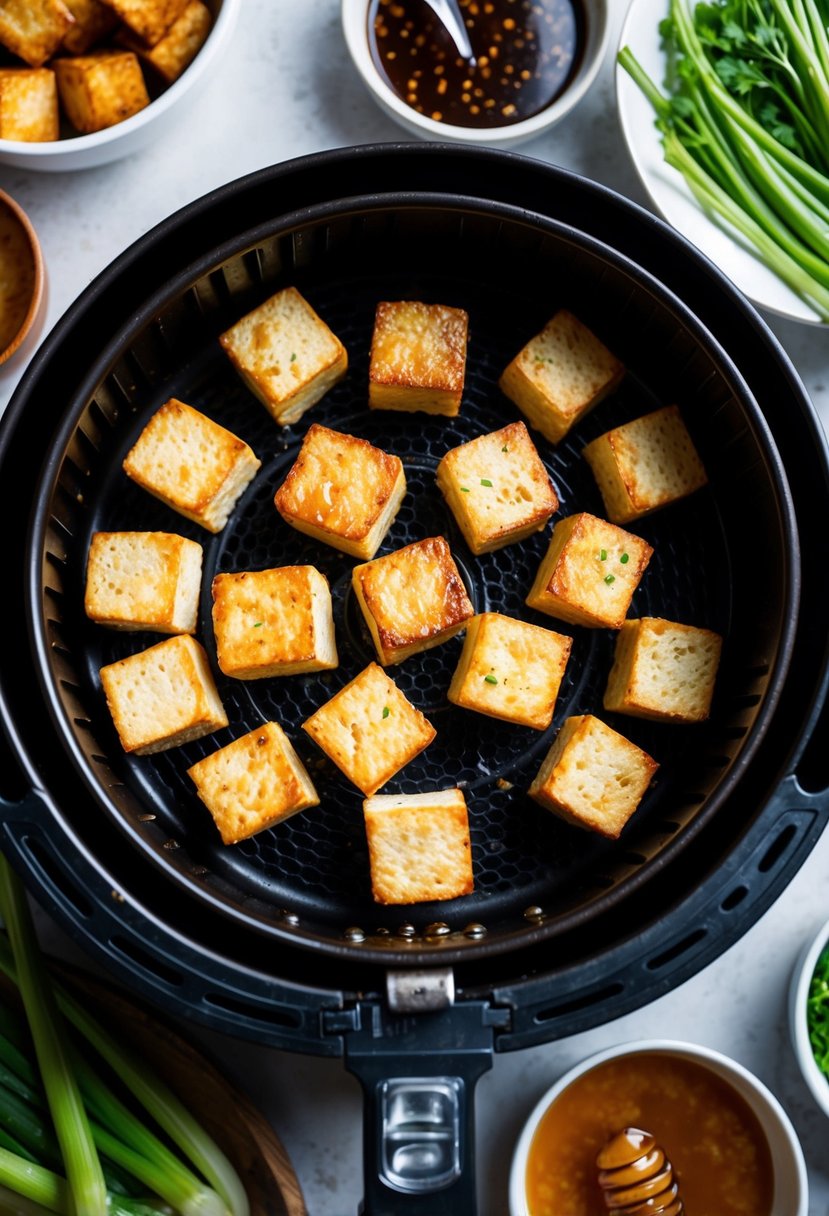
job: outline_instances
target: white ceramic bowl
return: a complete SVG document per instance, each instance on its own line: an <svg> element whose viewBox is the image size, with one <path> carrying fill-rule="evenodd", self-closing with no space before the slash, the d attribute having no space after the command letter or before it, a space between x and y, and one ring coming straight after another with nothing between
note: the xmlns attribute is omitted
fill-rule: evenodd
<svg viewBox="0 0 829 1216"><path fill-rule="evenodd" d="M0 164L31 170L66 171L100 166L137 151L152 141L156 141L177 118L184 104L190 104L196 97L199 89L209 81L211 67L226 44L236 21L242 0L205 0L216 17L207 39L192 62L177 80L142 110L120 123L95 133L73 136L51 142L25 143L0 139Z"/></svg>
<svg viewBox="0 0 829 1216"><path fill-rule="evenodd" d="M724 1080L750 1105L766 1136L771 1154L775 1183L771 1216L808 1216L808 1181L803 1153L792 1124L778 1101L763 1083L736 1061L714 1050L690 1043L667 1040L642 1040L610 1047L590 1057L570 1070L543 1095L529 1116L514 1151L509 1184L509 1216L530 1216L526 1195L525 1177L529 1150L540 1121L552 1103L577 1078L605 1061L627 1055L657 1052L692 1061L707 1068Z"/></svg>
<svg viewBox="0 0 829 1216"><path fill-rule="evenodd" d="M789 1024L792 1043L804 1079L814 1098L825 1114L829 1117L829 1079L818 1067L813 1054L809 1037L807 1018L807 1001L811 980L819 957L825 947L829 946L829 921L826 921L801 951L793 970L789 993Z"/></svg>
<svg viewBox="0 0 829 1216"><path fill-rule="evenodd" d="M381 75L371 57L368 39L368 18L369 0L342 0L341 17L345 40L352 59L366 86L384 111L410 132L429 139L483 146L514 147L529 140L551 128L573 109L593 83L604 61L609 39L607 0L584 0L587 27L585 45L577 71L560 96L551 104L537 114L513 124L488 129L457 126L434 120L417 112L398 96Z"/></svg>

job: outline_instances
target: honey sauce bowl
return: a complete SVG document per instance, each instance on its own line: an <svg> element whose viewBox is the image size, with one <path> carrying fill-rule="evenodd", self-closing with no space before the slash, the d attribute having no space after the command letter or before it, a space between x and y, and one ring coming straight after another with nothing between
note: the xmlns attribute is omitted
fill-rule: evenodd
<svg viewBox="0 0 829 1216"><path fill-rule="evenodd" d="M514 1151L509 1184L509 1216L607 1216L607 1179L595 1162L620 1133L645 1127L671 1165L663 1169L688 1211L718 1212L718 1216L730 1216L750 1210L754 1216L808 1216L808 1183L803 1153L790 1119L769 1089L742 1065L715 1050L689 1043L666 1040L645 1040L613 1046L574 1066L541 1097L525 1124ZM666 1203L658 1210L674 1211L677 1195L669 1196L659 1181Z"/></svg>
<svg viewBox="0 0 829 1216"><path fill-rule="evenodd" d="M35 231L26 213L9 195L0 190L0 365L6 364L14 355L22 355L33 343L44 312L46 275L41 248Z"/></svg>
<svg viewBox="0 0 829 1216"><path fill-rule="evenodd" d="M515 147L549 130L573 109L592 85L606 56L609 34L607 0L458 0L458 7L472 46L473 59L465 58L427 0L342 0L341 19L346 44L359 75L381 108L408 131L425 138L472 145Z"/></svg>

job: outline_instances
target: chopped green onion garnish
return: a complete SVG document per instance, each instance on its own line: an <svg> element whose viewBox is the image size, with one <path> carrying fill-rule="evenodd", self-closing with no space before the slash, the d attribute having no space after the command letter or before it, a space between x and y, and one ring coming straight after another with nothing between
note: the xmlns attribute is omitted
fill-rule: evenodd
<svg viewBox="0 0 829 1216"><path fill-rule="evenodd" d="M627 553L623 553L620 557L620 564L627 564L629 561L629 556Z"/></svg>
<svg viewBox="0 0 829 1216"><path fill-rule="evenodd" d="M388 718L390 714L390 710L388 706L384 706L382 713L382 718L384 719Z"/></svg>
<svg viewBox="0 0 829 1216"><path fill-rule="evenodd" d="M607 550L601 548L599 556L600 560L603 561L607 560Z"/></svg>
<svg viewBox="0 0 829 1216"><path fill-rule="evenodd" d="M501 451L504 453L508 453L509 449L507 444L506 446L506 444L502 446Z"/></svg>
<svg viewBox="0 0 829 1216"><path fill-rule="evenodd" d="M491 674L487 674L484 678L485 682L493 685L497 685L498 681L496 677Z"/></svg>
<svg viewBox="0 0 829 1216"><path fill-rule="evenodd" d="M611 574L605 576L604 580L608 585L612 584L615 580L615 575Z"/></svg>
<svg viewBox="0 0 829 1216"><path fill-rule="evenodd" d="M260 621L254 623L253 628L259 628L263 626L264 622Z"/></svg>
<svg viewBox="0 0 829 1216"><path fill-rule="evenodd" d="M460 488L461 492L468 493L470 492L469 488L467 487L461 486Z"/></svg>
<svg viewBox="0 0 829 1216"><path fill-rule="evenodd" d="M293 352L290 357L290 362L294 362L296 360L297 356L295 352Z"/></svg>
<svg viewBox="0 0 829 1216"><path fill-rule="evenodd" d="M489 487L491 488L493 483L490 479L486 478L482 478L480 482L481 486Z"/></svg>

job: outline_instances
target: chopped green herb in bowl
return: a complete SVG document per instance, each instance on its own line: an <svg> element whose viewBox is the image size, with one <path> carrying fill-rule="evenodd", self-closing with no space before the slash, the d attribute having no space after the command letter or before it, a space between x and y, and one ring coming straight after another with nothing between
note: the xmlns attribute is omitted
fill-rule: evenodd
<svg viewBox="0 0 829 1216"><path fill-rule="evenodd" d="M819 955L810 983L807 1004L807 1020L810 1043L815 1060L820 1070L829 1078L829 944Z"/></svg>
<svg viewBox="0 0 829 1216"><path fill-rule="evenodd" d="M803 948L794 968L789 990L789 1021L792 1044L804 1079L814 1098L825 1114L829 1117L829 921L826 921Z"/></svg>

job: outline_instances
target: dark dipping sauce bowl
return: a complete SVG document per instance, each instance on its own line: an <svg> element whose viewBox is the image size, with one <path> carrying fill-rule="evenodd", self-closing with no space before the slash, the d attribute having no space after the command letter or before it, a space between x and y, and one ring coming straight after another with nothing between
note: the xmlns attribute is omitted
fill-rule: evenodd
<svg viewBox="0 0 829 1216"><path fill-rule="evenodd" d="M475 59L467 62L458 52L447 30L424 0L342 0L343 29L351 56L366 85L389 115L412 132L432 139L512 147L546 131L568 113L592 85L606 54L608 33L606 0L457 0Z"/></svg>

